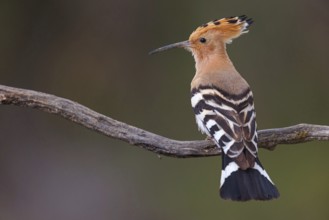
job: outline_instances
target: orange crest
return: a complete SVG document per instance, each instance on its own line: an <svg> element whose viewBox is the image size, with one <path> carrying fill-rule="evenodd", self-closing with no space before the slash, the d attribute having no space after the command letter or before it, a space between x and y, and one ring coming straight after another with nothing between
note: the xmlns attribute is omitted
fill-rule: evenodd
<svg viewBox="0 0 329 220"><path fill-rule="evenodd" d="M202 25L195 30L189 37L189 41L192 42L199 39L201 37L207 32L210 31L214 31L219 33L220 37L223 41L225 43L231 43L233 39L238 37L242 34L248 32L248 28L253 22L253 20L244 15L241 16L231 17L219 19L214 20Z"/></svg>

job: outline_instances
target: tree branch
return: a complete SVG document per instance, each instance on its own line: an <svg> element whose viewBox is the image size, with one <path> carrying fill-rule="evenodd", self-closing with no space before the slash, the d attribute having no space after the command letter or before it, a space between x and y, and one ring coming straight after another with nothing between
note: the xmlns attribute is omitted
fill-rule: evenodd
<svg viewBox="0 0 329 220"><path fill-rule="evenodd" d="M82 105L67 99L61 98L56 96L35 91L4 86L0 85L0 104L21 106L38 109L50 113L55 114L112 138L118 139L158 154L182 158L220 155L221 151L215 146L213 142L209 140L197 141L179 141L170 139L121 122L96 112ZM290 127L262 130L258 131L259 139L259 147L272 150L279 144L293 144L306 142L315 140L322 141L329 141L329 126L314 125L306 124L300 124Z"/></svg>

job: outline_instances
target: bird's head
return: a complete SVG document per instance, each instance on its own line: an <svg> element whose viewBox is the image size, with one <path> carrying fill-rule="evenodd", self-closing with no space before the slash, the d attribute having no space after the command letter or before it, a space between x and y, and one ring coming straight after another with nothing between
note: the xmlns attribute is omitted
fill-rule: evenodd
<svg viewBox="0 0 329 220"><path fill-rule="evenodd" d="M202 25L195 30L190 36L188 40L172 44L162 47L149 53L152 54L164 51L169 49L176 48L183 48L187 50L192 52L194 56L201 59L205 56L213 53L217 51L222 51L227 43L231 43L233 39L237 38L242 34L248 32L248 27L252 24L253 20L244 15L240 16L224 18L218 20L214 20Z"/></svg>

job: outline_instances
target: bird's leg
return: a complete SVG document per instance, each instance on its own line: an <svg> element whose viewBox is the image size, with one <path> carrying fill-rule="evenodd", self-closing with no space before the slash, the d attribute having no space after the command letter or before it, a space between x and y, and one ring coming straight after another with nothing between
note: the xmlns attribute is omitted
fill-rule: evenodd
<svg viewBox="0 0 329 220"><path fill-rule="evenodd" d="M213 138L209 136L206 136L205 140L208 141L213 141Z"/></svg>

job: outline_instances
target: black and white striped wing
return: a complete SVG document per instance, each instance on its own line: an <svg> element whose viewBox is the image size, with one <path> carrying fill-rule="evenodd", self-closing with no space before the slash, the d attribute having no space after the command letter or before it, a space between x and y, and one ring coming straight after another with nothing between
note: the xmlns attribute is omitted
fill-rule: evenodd
<svg viewBox="0 0 329 220"><path fill-rule="evenodd" d="M218 146L223 150L225 154L232 158L238 157L245 148L255 157L257 156L257 145L256 118L253 101L252 93L249 89L238 95L230 95L223 91L213 86L203 86L192 90L192 94L191 101L194 112L195 113L198 126L202 132L213 138Z"/></svg>

